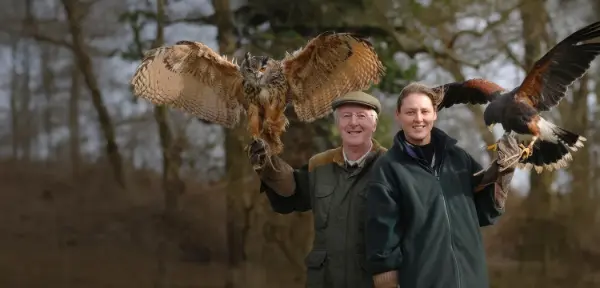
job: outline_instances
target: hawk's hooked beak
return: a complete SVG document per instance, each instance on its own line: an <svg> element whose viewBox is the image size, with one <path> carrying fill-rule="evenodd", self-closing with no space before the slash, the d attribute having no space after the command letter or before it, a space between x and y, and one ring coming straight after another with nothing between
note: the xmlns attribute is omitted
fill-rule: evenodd
<svg viewBox="0 0 600 288"><path fill-rule="evenodd" d="M494 132L493 131L494 124L490 124L492 125L488 125L487 127L490 132Z"/></svg>

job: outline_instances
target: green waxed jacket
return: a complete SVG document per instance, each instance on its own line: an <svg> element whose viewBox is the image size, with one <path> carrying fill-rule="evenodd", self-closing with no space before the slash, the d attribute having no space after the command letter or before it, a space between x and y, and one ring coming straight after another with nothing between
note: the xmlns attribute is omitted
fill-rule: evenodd
<svg viewBox="0 0 600 288"><path fill-rule="evenodd" d="M275 159L275 164L281 172L269 171L261 171L261 191L265 192L274 211L284 214L312 210L313 214L315 234L311 250L304 260L307 270L307 288L373 288L372 275L366 270L365 261L364 224L366 204L366 185L369 172L373 162L387 150L373 140L373 147L361 167L354 168L348 167L344 161L341 147L323 152L312 157L307 165L300 169L293 169L279 158Z"/></svg>
<svg viewBox="0 0 600 288"><path fill-rule="evenodd" d="M435 127L432 132L432 140L435 146L434 165L430 166L418 153L405 142L402 131L398 132L394 140L394 145L374 164L368 186L366 234L366 245L369 271L374 275L397 270L399 286L403 288L488 288L489 284L485 252L480 227L493 224L504 211L504 206L497 201L495 185L490 185L475 194L474 189L481 181L481 177L472 175L482 168L468 153L456 145L457 141ZM511 173L502 177L513 177Z"/></svg>

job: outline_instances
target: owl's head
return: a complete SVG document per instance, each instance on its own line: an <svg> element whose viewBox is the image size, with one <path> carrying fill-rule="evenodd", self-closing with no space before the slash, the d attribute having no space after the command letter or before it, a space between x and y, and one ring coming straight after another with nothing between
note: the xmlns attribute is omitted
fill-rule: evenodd
<svg viewBox="0 0 600 288"><path fill-rule="evenodd" d="M248 52L247 52L243 61L240 66L240 70L245 80L249 82L254 85L259 85L260 81L265 73L266 71L268 61L270 57L264 56L253 56Z"/></svg>

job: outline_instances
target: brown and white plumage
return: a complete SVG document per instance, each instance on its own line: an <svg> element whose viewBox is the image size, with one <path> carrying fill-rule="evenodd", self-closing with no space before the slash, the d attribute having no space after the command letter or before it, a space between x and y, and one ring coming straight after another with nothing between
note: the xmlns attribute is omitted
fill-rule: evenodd
<svg viewBox="0 0 600 288"><path fill-rule="evenodd" d="M291 100L298 118L302 121L310 122L323 117L331 112L331 102L338 97L352 91L365 90L373 81L376 85L384 72L384 68L382 64L370 43L349 33L337 34L326 33L314 38L302 49L297 51L291 55L287 55L282 62L283 70L289 84L292 95Z"/></svg>
<svg viewBox="0 0 600 288"><path fill-rule="evenodd" d="M131 81L133 89L133 94L149 101L156 105L165 105L180 109L204 120L230 128L234 127L239 120L244 101L241 92L242 77L238 70L238 66L217 54L207 46L199 42L181 41L172 46L161 47L148 51L136 71Z"/></svg>
<svg viewBox="0 0 600 288"><path fill-rule="evenodd" d="M482 104L489 103L484 112L484 120L487 125L501 124L506 132L516 137L523 142L529 142L523 147L523 154L519 161L518 168L534 168L539 173L545 169L550 171L558 168L565 167L572 158L570 151L575 151L579 148L583 147L584 137L560 127L541 117L540 112L547 111L556 106L564 97L569 86L586 73L592 62L600 53L600 43L590 41L600 37L600 22L596 22L578 30L560 42L535 63L533 67L528 73L521 85L510 91L505 90L497 84L481 79L473 79L462 82L451 83L435 88L439 91L445 91L444 98L441 102L440 108L446 108L458 103ZM495 150L495 144L488 147Z"/></svg>
<svg viewBox="0 0 600 288"><path fill-rule="evenodd" d="M251 56L248 52L240 66L219 55L207 46L199 42L181 41L174 45L162 47L148 51L132 78L133 94L157 105L165 105L182 110L203 120L230 128L239 123L242 114L248 115L248 129L253 138L266 141L268 156L281 153L283 145L279 139L289 122L283 114L288 103L292 104L300 121L311 122L327 115L332 112L331 104L333 100L352 91L367 89L372 84L378 84L385 70L371 44L367 41L349 33L323 33L308 42L306 46L286 56L283 60L275 60L265 56Z"/></svg>

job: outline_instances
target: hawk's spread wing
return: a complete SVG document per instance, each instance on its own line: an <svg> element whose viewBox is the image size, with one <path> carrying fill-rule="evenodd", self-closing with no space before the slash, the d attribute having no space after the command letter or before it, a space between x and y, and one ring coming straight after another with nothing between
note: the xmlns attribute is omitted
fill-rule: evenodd
<svg viewBox="0 0 600 288"><path fill-rule="evenodd" d="M600 43L581 43L600 36L600 22L596 22L577 31L566 38L554 47L535 63L534 67L530 70L523 82L516 92L516 99L520 100L534 107L540 111L546 111L558 104L565 94L569 86L576 80L580 78L586 73L589 68L591 63L600 52Z"/></svg>
<svg viewBox="0 0 600 288"><path fill-rule="evenodd" d="M309 122L325 116L331 112L331 101L352 91L367 89L372 83L377 84L385 70L371 44L365 40L348 33L337 34L333 33L323 33L310 41L305 47L285 57L282 61L283 71L290 86L291 92L291 101L294 106L295 111L301 121Z"/></svg>
<svg viewBox="0 0 600 288"><path fill-rule="evenodd" d="M505 91L505 89L493 82L483 79L472 79L462 82L454 82L433 88L433 90L442 95L441 99L438 103L438 112L444 108L448 108L456 104L485 104L491 101L501 93Z"/></svg>
<svg viewBox="0 0 600 288"><path fill-rule="evenodd" d="M131 82L134 94L157 105L165 105L180 109L201 119L230 128L239 122L240 114L243 110L242 78L237 65L220 56L207 46L201 43L188 41L179 41L175 45L162 47L148 51L133 76Z"/></svg>

